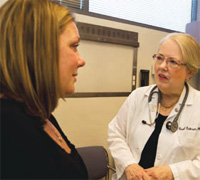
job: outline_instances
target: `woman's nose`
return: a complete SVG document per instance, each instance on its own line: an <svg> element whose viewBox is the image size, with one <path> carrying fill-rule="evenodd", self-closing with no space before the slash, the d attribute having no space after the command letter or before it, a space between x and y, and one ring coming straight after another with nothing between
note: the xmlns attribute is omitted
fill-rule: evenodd
<svg viewBox="0 0 200 180"><path fill-rule="evenodd" d="M83 67L85 65L85 61L80 55L78 63L78 67Z"/></svg>
<svg viewBox="0 0 200 180"><path fill-rule="evenodd" d="M168 65L167 60L164 60L160 65L161 68L166 68L164 69L168 68Z"/></svg>

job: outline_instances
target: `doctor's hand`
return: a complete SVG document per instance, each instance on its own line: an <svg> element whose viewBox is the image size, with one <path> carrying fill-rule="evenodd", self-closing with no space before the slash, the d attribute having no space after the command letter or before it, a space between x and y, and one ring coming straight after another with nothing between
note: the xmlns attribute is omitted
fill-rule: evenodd
<svg viewBox="0 0 200 180"><path fill-rule="evenodd" d="M127 166L125 170L125 172L127 180L151 180L151 178L149 176L142 167L137 164L132 164L128 166Z"/></svg>
<svg viewBox="0 0 200 180"><path fill-rule="evenodd" d="M173 175L173 174L170 167L167 165L158 165L160 166L156 166L148 169L145 169L145 172L152 178L150 179L157 180L174 180Z"/></svg>

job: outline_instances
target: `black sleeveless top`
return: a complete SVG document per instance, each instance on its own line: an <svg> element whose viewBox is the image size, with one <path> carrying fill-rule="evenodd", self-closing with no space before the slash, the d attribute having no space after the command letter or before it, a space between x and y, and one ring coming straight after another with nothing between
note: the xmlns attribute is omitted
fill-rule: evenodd
<svg viewBox="0 0 200 180"><path fill-rule="evenodd" d="M26 112L23 104L15 101L1 99L1 116L0 120L1 126L1 179L88 179L88 174L84 163L77 151L74 145L70 142L61 129L58 124L56 120L53 116L49 119L59 131L70 148L72 152L69 154L63 149L47 135L43 129L42 125L39 123L37 118L29 115L28 116Z"/></svg>
<svg viewBox="0 0 200 180"><path fill-rule="evenodd" d="M140 167L141 166L145 169L149 168L154 166L155 159L157 148L157 146L159 135L161 131L163 124L167 117L168 116L164 116L160 114L159 114L155 121L156 125L155 124L155 128L147 142L142 152L141 157L139 163Z"/></svg>

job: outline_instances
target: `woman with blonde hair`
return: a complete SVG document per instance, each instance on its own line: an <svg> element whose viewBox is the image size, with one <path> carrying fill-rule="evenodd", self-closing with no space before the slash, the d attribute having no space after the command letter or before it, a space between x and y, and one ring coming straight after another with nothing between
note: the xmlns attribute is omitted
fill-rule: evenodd
<svg viewBox="0 0 200 180"><path fill-rule="evenodd" d="M4 3L0 9L0 83L1 87L0 91L1 109L1 178L6 179L87 179L88 176L86 168L74 145L72 145L61 129L52 114L58 103L58 99L74 92L74 86L78 72L78 68L84 66L85 62L81 57L77 48L79 44L80 38L74 19L70 11L65 7L55 2L48 0L9 0Z"/></svg>
<svg viewBox="0 0 200 180"><path fill-rule="evenodd" d="M200 113L199 109L200 101L200 92L193 88L188 83L189 79L198 72L200 64L200 47L196 40L187 34L181 33L171 33L161 40L157 53L153 55L155 75L155 85L148 86L139 88L133 91L124 103L116 116L109 124L108 140L109 148L114 159L116 167L116 173L112 179L129 180L190 180L200 180L200 175L199 171L200 165Z"/></svg>

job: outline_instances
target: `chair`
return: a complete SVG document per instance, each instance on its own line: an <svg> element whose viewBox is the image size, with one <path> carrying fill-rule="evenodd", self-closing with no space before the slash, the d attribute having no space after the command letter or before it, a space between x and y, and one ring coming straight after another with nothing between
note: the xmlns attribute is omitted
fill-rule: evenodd
<svg viewBox="0 0 200 180"><path fill-rule="evenodd" d="M108 154L106 150L103 146L89 146L87 147L83 147L77 148L78 153L79 153L83 160L85 164L88 171L88 175L90 180L97 180L101 178L105 177L105 179L109 179L109 163Z"/></svg>

